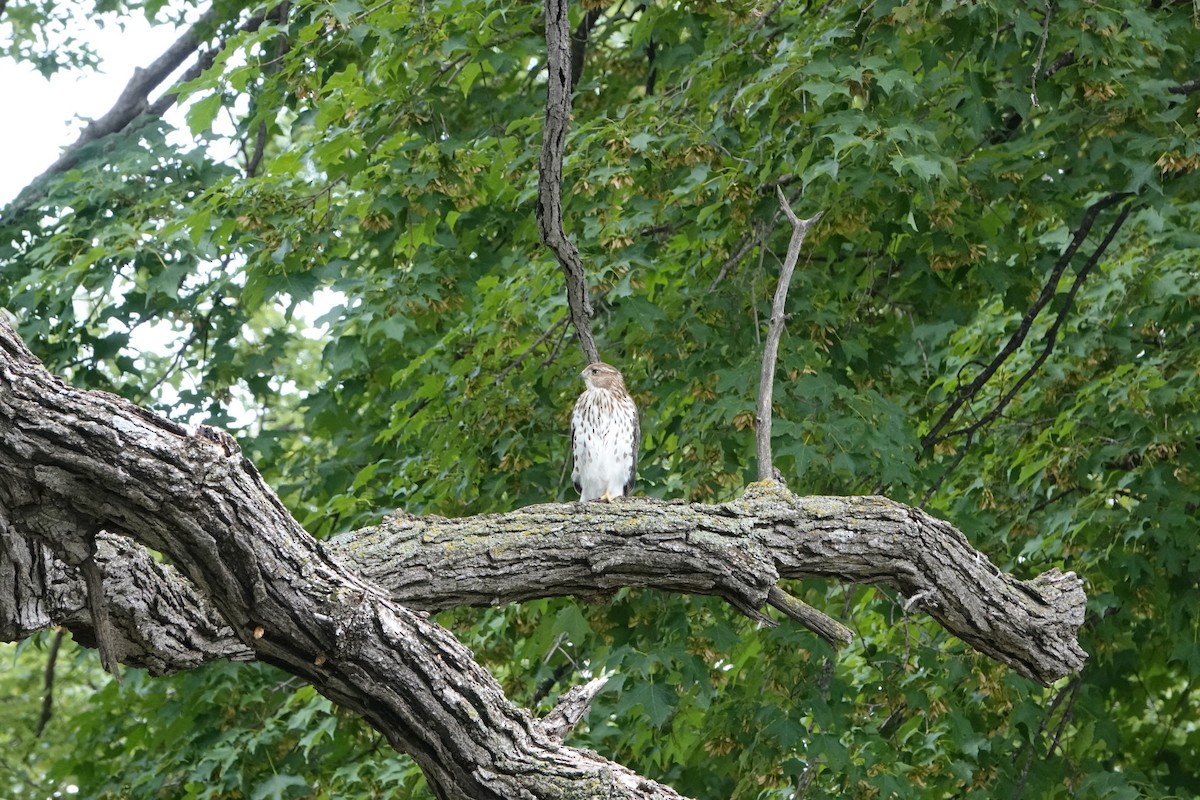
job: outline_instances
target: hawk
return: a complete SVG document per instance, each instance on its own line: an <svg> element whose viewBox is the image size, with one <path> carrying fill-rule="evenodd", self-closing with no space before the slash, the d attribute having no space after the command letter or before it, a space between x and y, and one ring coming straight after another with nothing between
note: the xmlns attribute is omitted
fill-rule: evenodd
<svg viewBox="0 0 1200 800"><path fill-rule="evenodd" d="M629 494L634 487L640 436L640 428L637 409L625 387L621 373L606 363L592 363L580 374L587 388L579 397L574 407L571 423L573 465L572 480L582 503L598 499L606 502Z"/></svg>

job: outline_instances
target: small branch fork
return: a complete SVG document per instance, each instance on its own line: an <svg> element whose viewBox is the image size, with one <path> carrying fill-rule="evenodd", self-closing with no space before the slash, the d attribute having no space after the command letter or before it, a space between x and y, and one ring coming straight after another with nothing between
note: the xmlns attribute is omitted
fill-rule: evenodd
<svg viewBox="0 0 1200 800"><path fill-rule="evenodd" d="M782 210L792 225L792 234L774 297L770 322L762 362L756 420L758 480L775 480L771 446L773 383L778 349L786 319L785 305L788 291L801 246L809 230L822 216L821 212L806 220L800 220L791 208L781 189L776 189Z"/></svg>
<svg viewBox="0 0 1200 800"><path fill-rule="evenodd" d="M554 254L565 275L570 316L577 333L587 363L594 363L600 360L591 329L592 310L585 271L578 250L563 230L562 207L562 167L566 135L571 113L571 40L567 0L545 0L548 84L543 143L539 164L537 219L541 239Z"/></svg>
<svg viewBox="0 0 1200 800"><path fill-rule="evenodd" d="M775 294L762 363L756 420L756 434L758 477L760 481L776 481L771 448L773 385L778 349L786 319L786 299L801 247L808 232L822 216L821 212L806 220L799 220L782 191L777 185L776 190L781 208L792 226L792 234ZM830 644L836 646L848 644L854 638L850 629L774 585L768 593L768 604L808 628Z"/></svg>

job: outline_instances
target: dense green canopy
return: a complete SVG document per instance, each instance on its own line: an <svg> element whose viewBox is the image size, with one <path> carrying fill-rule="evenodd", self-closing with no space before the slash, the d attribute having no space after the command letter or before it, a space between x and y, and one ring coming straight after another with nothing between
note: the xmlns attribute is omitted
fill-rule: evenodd
<svg viewBox="0 0 1200 800"><path fill-rule="evenodd" d="M1002 568L1024 578L1057 566L1080 574L1090 600L1080 643L1092 656L1081 673L1045 690L975 652L884 590L814 581L790 589L854 628L858 639L838 654L795 625L764 630L712 599L622 590L606 605L553 600L440 616L519 703L538 708L591 673L613 676L573 740L694 797L1200 797L1200 721L1194 689L1200 676L1200 177L1200 20L1193 2L739 2L596 3L573 8L578 77L565 171L564 218L589 270L601 357L620 367L642 411L641 492L657 498L730 499L754 477L754 394L770 302L790 231L774 195L781 186L800 215L825 214L808 236L792 286L774 405L775 464L797 494L883 494L950 521ZM268 7L221 0L199 25L204 63L183 85L186 128L173 131L156 94L112 134L83 144L0 215L0 301L46 366L79 386L115 391L175 419L227 427L307 529L319 537L374 522L389 509L460 516L573 497L565 471L567 419L583 362L567 324L562 272L538 239L535 211L545 85L542 5L484 0L290 2ZM130 672L123 688L105 678L92 651L65 646L58 656L53 717L35 738L50 636L1 650L0 793L40 797L73 782L85 796L292 797L424 796L419 772L359 720L264 665L218 664L166 679ZM56 4L10 0L0 19L14 30L2 53L51 69L89 68L90 55L54 38ZM181 16L158 1L103 0L94 13Z"/></svg>

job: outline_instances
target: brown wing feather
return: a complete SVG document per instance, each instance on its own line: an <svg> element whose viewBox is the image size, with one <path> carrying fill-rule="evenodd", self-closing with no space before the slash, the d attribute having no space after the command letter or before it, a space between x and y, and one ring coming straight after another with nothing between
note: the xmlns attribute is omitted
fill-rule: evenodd
<svg viewBox="0 0 1200 800"><path fill-rule="evenodd" d="M629 497L636 483L637 468L641 434L640 433L640 424L639 415L636 407L634 407L633 416L633 429L632 460L629 474L623 488L623 495Z"/></svg>
<svg viewBox="0 0 1200 800"><path fill-rule="evenodd" d="M571 425L571 438L570 447L568 455L568 461L572 466L572 481L574 488L577 493L581 493L582 487L579 478L579 473L578 466L575 461L576 417L578 413L578 402L572 414Z"/></svg>

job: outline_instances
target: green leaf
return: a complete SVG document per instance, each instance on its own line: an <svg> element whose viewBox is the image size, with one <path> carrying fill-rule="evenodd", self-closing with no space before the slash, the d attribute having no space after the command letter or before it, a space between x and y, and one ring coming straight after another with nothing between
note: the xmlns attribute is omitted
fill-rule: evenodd
<svg viewBox="0 0 1200 800"><path fill-rule="evenodd" d="M270 777L256 785L251 794L252 800L284 800L284 798L303 796L310 788L308 782L300 776L279 774ZM299 792L291 792L295 788Z"/></svg>
<svg viewBox="0 0 1200 800"><path fill-rule="evenodd" d="M629 700L633 706L640 706L654 727L662 727L671 714L678 702L676 694L669 686L644 680L627 689Z"/></svg>
<svg viewBox="0 0 1200 800"><path fill-rule="evenodd" d="M208 131L212 126L217 114L221 109L224 98L220 93L213 93L192 103L188 108L186 115L187 122L192 134L197 136Z"/></svg>

